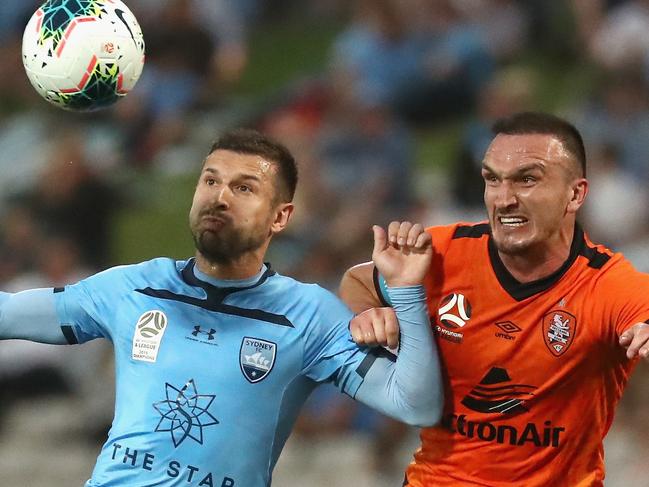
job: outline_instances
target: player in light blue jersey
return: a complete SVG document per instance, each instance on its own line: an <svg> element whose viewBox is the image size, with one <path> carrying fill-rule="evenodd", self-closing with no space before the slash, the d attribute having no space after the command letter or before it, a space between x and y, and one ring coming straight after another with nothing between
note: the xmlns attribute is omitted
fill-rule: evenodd
<svg viewBox="0 0 649 487"><path fill-rule="evenodd" d="M355 346L349 332L350 319L373 321L381 313L368 313L355 317L338 298L316 285L304 284L278 274L262 261L272 236L284 229L292 213L297 174L294 159L284 147L253 131L235 131L215 142L203 165L190 212L190 226L197 249L195 257L182 262L161 257L141 264L113 268L63 288L33 290L15 294L0 293L0 338L19 338L54 344L77 344L101 337L113 341L116 367L116 401L114 421L87 487L201 486L218 487L269 487L273 469L303 403L317 384L332 381L342 392L408 424L424 426L438 422L442 403L440 369L425 308L425 296L421 283L432 256L430 237L415 225L403 245L390 245L385 230L375 227L374 261L387 282L390 298L399 319L401 336L399 356Z"/></svg>

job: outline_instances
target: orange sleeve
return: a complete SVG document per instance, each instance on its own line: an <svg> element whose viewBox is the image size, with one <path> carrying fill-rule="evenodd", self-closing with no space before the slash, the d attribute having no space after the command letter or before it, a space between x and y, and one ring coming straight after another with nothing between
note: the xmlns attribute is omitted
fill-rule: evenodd
<svg viewBox="0 0 649 487"><path fill-rule="evenodd" d="M610 322L618 336L636 323L649 321L649 275L639 272L627 261L623 260L609 270L609 274L601 284L606 287L598 294L603 296L610 320Z"/></svg>

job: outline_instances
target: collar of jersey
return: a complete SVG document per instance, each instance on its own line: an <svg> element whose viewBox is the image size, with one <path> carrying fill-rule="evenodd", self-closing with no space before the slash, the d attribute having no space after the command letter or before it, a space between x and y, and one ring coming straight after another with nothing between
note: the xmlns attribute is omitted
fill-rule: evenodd
<svg viewBox="0 0 649 487"><path fill-rule="evenodd" d="M580 226L576 224L568 258L566 260L561 267L551 274L538 280L526 283L522 283L513 277L502 262L492 238L489 234L488 247L491 264L498 280L505 291L518 301L521 301L536 294L546 290L552 286L565 274L575 261L579 255L584 253L585 243L585 239L583 231Z"/></svg>
<svg viewBox="0 0 649 487"><path fill-rule="evenodd" d="M225 296L235 292L246 290L259 286L275 273L271 268L270 263L264 263L260 272L256 275L250 278L239 280L220 280L209 276L199 270L195 264L195 258L190 258L182 270L181 275L184 281L191 286L203 288L209 297L218 301L222 301Z"/></svg>

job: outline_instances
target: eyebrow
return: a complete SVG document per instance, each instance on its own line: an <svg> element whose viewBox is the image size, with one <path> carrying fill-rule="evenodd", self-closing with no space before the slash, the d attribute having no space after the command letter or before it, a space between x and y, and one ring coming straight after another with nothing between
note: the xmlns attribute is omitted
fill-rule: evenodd
<svg viewBox="0 0 649 487"><path fill-rule="evenodd" d="M238 175L237 176L238 179L256 181L258 182L262 180L257 176L253 174L250 174L242 173ZM209 173L214 175L219 176L219 174L218 170L208 167L203 168L203 173Z"/></svg>
<svg viewBox="0 0 649 487"><path fill-rule="evenodd" d="M510 177L519 175L524 174L530 172L534 170L540 170L541 172L545 172L545 166L540 163L536 162L532 162L521 166L517 168L511 173ZM482 169L487 171L493 174L498 174L495 170L485 163L483 161L482 165Z"/></svg>

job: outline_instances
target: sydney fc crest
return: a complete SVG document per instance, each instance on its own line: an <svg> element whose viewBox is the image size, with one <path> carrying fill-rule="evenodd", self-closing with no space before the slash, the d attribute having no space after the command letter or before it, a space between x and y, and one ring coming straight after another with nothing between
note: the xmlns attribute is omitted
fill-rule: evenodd
<svg viewBox="0 0 649 487"><path fill-rule="evenodd" d="M242 373L249 382L254 383L261 381L268 376L274 366L277 348L276 344L265 340L249 337L244 337L242 341L240 352L240 365Z"/></svg>
<svg viewBox="0 0 649 487"><path fill-rule="evenodd" d="M573 315L562 310L555 310L546 314L543 319L543 325L542 327L544 340L547 347L552 354L557 357L565 353L572 343L576 332L576 319Z"/></svg>

